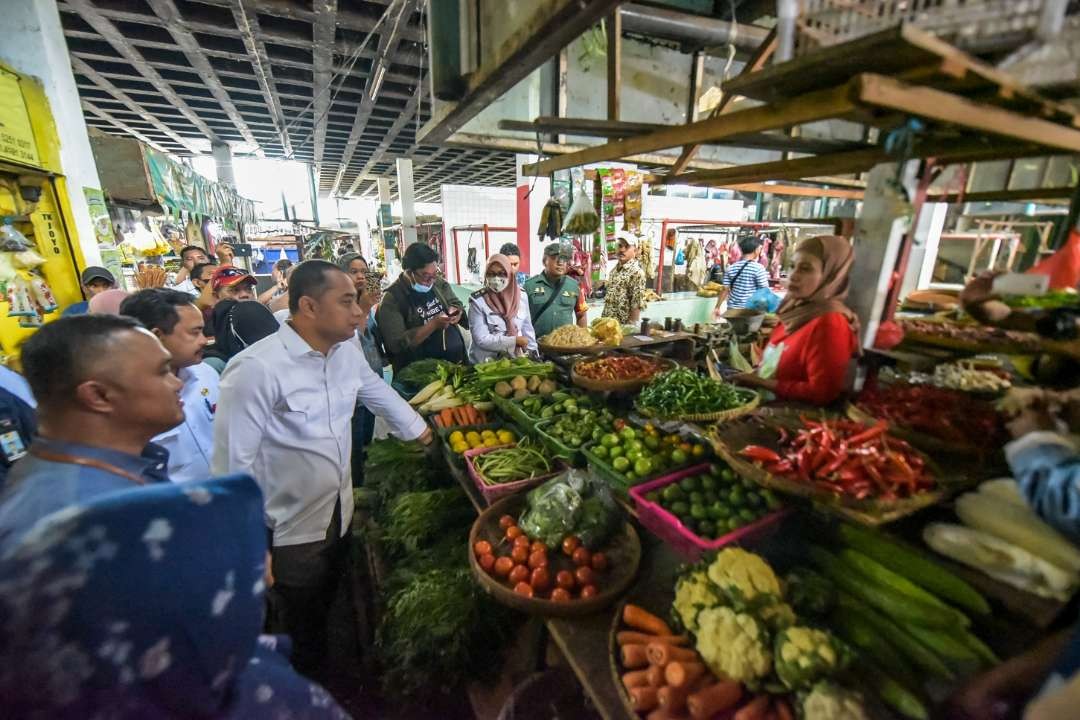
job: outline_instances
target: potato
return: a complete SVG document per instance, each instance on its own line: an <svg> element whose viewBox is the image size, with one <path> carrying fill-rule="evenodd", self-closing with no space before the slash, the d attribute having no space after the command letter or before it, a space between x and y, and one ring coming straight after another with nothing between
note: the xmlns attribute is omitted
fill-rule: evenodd
<svg viewBox="0 0 1080 720"><path fill-rule="evenodd" d="M500 381L495 384L493 390L499 397L506 398L510 397L513 393L513 389L509 384L504 381Z"/></svg>
<svg viewBox="0 0 1080 720"><path fill-rule="evenodd" d="M527 383L526 379L522 376L516 376L511 380L510 385L515 391L520 390L527 390Z"/></svg>
<svg viewBox="0 0 1080 720"><path fill-rule="evenodd" d="M531 392L536 392L538 388L541 383L541 378L535 376L530 376L527 382L527 389Z"/></svg>
<svg viewBox="0 0 1080 720"><path fill-rule="evenodd" d="M541 396L549 396L557 390L557 384L553 381L549 379L546 379L539 384L537 391Z"/></svg>
<svg viewBox="0 0 1080 720"><path fill-rule="evenodd" d="M514 391L513 395L513 399L518 400L516 399L521 399L529 396L528 390L524 388L519 388Z"/></svg>

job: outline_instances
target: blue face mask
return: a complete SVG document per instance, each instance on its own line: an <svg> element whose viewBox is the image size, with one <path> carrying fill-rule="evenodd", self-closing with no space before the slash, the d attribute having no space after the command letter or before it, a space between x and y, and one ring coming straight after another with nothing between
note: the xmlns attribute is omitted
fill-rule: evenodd
<svg viewBox="0 0 1080 720"><path fill-rule="evenodd" d="M423 294L427 293L431 291L433 287L433 283L425 285L414 281L412 285L412 289L416 292ZM412 277L410 273L410 280Z"/></svg>

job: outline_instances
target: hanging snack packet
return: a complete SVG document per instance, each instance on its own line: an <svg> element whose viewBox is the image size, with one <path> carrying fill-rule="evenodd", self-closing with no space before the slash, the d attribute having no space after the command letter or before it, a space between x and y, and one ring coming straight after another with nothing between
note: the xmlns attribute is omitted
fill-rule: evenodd
<svg viewBox="0 0 1080 720"><path fill-rule="evenodd" d="M592 203L585 190L588 180L583 180L576 193L572 204L562 227L562 233L570 235L586 235L594 232L600 227L600 219L593 207Z"/></svg>

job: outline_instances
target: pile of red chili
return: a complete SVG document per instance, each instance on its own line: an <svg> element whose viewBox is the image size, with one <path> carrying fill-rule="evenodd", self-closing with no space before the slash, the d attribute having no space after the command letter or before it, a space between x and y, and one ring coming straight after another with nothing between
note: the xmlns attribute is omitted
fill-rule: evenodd
<svg viewBox="0 0 1080 720"><path fill-rule="evenodd" d="M927 385L897 384L866 389L855 403L859 408L873 417L887 420L897 426L929 435L958 445L996 447L1005 441L1004 428L1000 417L991 404L974 398L963 392Z"/></svg>
<svg viewBox="0 0 1080 720"><path fill-rule="evenodd" d="M661 363L653 359L630 355L615 355L581 363L576 366L576 373L592 380L625 380L650 378L654 375L663 367Z"/></svg>
<svg viewBox="0 0 1080 720"><path fill-rule="evenodd" d="M743 449L740 454L759 463L771 474L811 485L821 490L858 499L871 498L890 500L911 496L933 488L934 481L927 472L922 457L905 442L888 435L883 421L869 428L863 424L847 420L816 422L803 418L803 427L793 434L781 429L779 452L760 446L752 445Z"/></svg>

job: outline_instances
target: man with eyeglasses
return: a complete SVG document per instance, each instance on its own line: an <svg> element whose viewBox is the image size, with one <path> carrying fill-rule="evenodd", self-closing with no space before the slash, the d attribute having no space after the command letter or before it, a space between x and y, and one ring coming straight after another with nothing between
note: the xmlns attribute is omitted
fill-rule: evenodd
<svg viewBox="0 0 1080 720"><path fill-rule="evenodd" d="M445 280L438 276L437 257L433 249L423 243L412 243L402 256L403 271L397 279L386 291L376 313L376 321L385 349L395 373L416 360L431 358L442 359L452 362L466 362L466 349L465 340L458 326L469 327L463 305Z"/></svg>
<svg viewBox="0 0 1080 720"><path fill-rule="evenodd" d="M550 333L559 327L575 323L582 327L587 327L586 312L587 308L582 299L578 282L566 275L573 254L570 246L553 242L545 248L543 256L543 272L525 281L524 288L529 303L532 320L538 339Z"/></svg>

